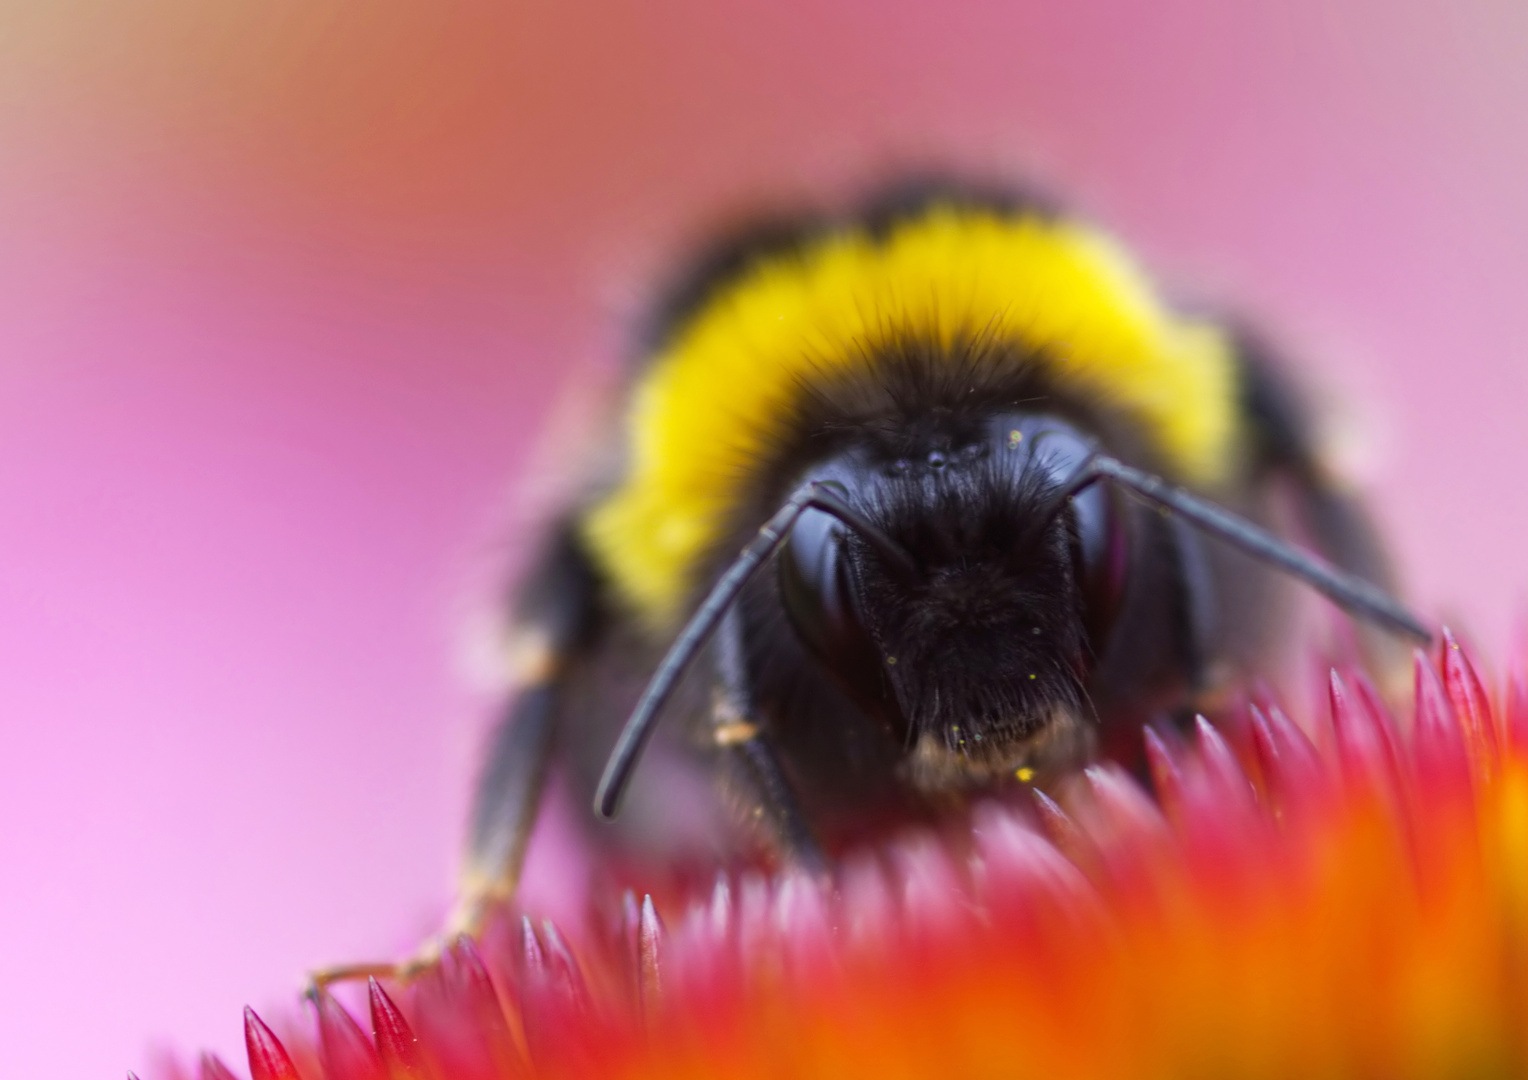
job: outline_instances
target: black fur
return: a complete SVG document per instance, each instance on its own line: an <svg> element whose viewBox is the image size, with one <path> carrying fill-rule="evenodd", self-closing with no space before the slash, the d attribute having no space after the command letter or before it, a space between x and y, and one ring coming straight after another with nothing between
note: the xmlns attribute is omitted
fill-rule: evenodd
<svg viewBox="0 0 1528 1080"><path fill-rule="evenodd" d="M639 776L619 830L598 835L632 841L629 850L675 847L697 829L694 807L677 805L672 777L730 758L753 767L732 769L745 811L798 824L778 830L784 850L800 854L803 821L834 851L858 836L936 812L954 793L1011 783L1015 762L1065 769L1098 752L1129 757L1143 721L1193 706L1214 665L1243 660L1263 620L1247 564L1142 505L1121 499L1118 526L1126 541L1124 585L1104 618L1092 585L1079 579L1081 535L1073 511L1056 505L1059 471L1002 463L994 422L1050 420L1087 435L1120 461L1160 474L1166 466L1149 437L1106 402L1073 396L1048 381L1046 365L973 327L947 348L889 325L859 362L802 382L741 482L746 495L736 517L696 571L699 597L801 482L831 474L870 522L910 554L920 570L913 578L893 572L861 536L847 535L842 554L851 563L867 647L825 660L821 645L808 645L788 609L779 574L767 566L744 590L737 609L735 670L696 670L672 703L668 738L655 740L646 782ZM829 230L854 227L879 237L937 204L1052 216L1051 204L1031 196L925 177L886 186L849 212L774 218L733 233L696 261L660 304L643 337L644 356L657 351L714 296L761 261L801 250ZM1316 542L1339 565L1371 568L1379 550L1354 503L1331 490L1311 447L1302 410L1272 369L1246 351L1240 421L1249 459L1239 487L1224 494L1230 509L1260 517L1275 479L1290 484L1304 503ZM592 632L556 635L571 654L559 680L558 740L581 804L662 647L613 602L602 581L574 607L592 615ZM746 706L761 741L688 756L678 732L704 747L712 740L713 689ZM1063 713L1077 721L1069 739L1045 741ZM520 806L516 792L492 791L479 802Z"/></svg>
<svg viewBox="0 0 1528 1080"><path fill-rule="evenodd" d="M924 572L910 581L890 572L861 539L850 539L870 634L879 648L910 746L922 735L936 735L949 750L973 755L1034 734L1057 709L1079 710L1087 656L1080 592L1073 573L1072 540L1064 514L1053 514L1058 489L1051 476L1030 469L1016 479L984 456L961 468L946 464L938 481L916 475L900 478L871 498L868 516L911 553Z"/></svg>
<svg viewBox="0 0 1528 1080"><path fill-rule="evenodd" d="M782 256L801 250L825 228L828 219L816 216L784 215L753 219L724 231L662 294L638 335L639 358L645 360L663 347L683 325L696 315L719 290L765 259Z"/></svg>
<svg viewBox="0 0 1528 1080"><path fill-rule="evenodd" d="M823 235L837 229L861 229L882 240L897 223L919 217L935 205L984 210L1015 216L1031 214L1046 218L1056 216L1055 203L1037 192L1020 192L996 183L975 183L935 173L902 176L864 196L845 213L799 212L756 215L716 231L718 235L661 293L638 337L644 359L658 350L717 293L762 262L798 252Z"/></svg>

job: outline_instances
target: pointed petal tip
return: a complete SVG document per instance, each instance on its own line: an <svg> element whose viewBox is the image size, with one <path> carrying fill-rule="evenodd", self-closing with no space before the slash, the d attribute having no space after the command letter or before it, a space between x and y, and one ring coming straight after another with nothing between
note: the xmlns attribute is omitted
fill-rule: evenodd
<svg viewBox="0 0 1528 1080"><path fill-rule="evenodd" d="M1194 720L1195 735L1199 752L1202 757L1228 758L1233 756L1229 744L1217 727L1201 714L1196 714Z"/></svg>
<svg viewBox="0 0 1528 1080"><path fill-rule="evenodd" d="M1469 649L1461 644L1451 630L1445 629L1440 662L1443 685L1464 741L1473 771L1480 776L1488 775L1494 770L1498 754L1497 721Z"/></svg>
<svg viewBox="0 0 1528 1080"><path fill-rule="evenodd" d="M1074 867L1055 843L1018 815L1004 808L995 807L979 820L975 838L984 873L982 885L988 903L1010 907L1030 901L1036 889L1048 888L1057 876L1056 867Z"/></svg>
<svg viewBox="0 0 1528 1080"><path fill-rule="evenodd" d="M1066 816L1058 802L1043 790L1039 788L1033 788L1030 795L1042 813L1055 815L1062 818Z"/></svg>
<svg viewBox="0 0 1528 1080"><path fill-rule="evenodd" d="M522 915L520 927L522 974L526 976L544 976L547 968L546 956L540 938L532 921L528 916Z"/></svg>
<svg viewBox="0 0 1528 1080"><path fill-rule="evenodd" d="M401 1011L376 979L368 980L368 1001L374 1039L378 1054L388 1075L395 1080L413 1080L427 1075L421 1047L415 1034Z"/></svg>
<svg viewBox="0 0 1528 1080"><path fill-rule="evenodd" d="M664 931L663 923L657 912L656 907L651 894L644 894L640 909L640 923L641 929L644 934L660 938Z"/></svg>
<svg viewBox="0 0 1528 1080"><path fill-rule="evenodd" d="M313 996L325 1073L353 1080L382 1080L383 1069L382 1062L372 1044L350 1013L328 991L318 990Z"/></svg>
<svg viewBox="0 0 1528 1080"><path fill-rule="evenodd" d="M639 988L641 1004L644 1010L649 1010L655 1006L662 992L662 957L664 950L664 927L650 894L644 894L640 911L638 960L639 964Z"/></svg>
<svg viewBox="0 0 1528 1080"><path fill-rule="evenodd" d="M465 933L457 937L450 947L449 954L454 962L456 976L467 983L480 987L489 987L491 992L492 982L487 964L474 939Z"/></svg>
<svg viewBox="0 0 1528 1080"><path fill-rule="evenodd" d="M1095 801L1120 823L1138 826L1158 827L1161 822L1154 803L1136 780L1120 768L1105 766L1090 766L1084 774Z"/></svg>
<svg viewBox="0 0 1528 1080"><path fill-rule="evenodd" d="M1346 721L1351 722L1351 714L1353 707L1350 690L1337 667L1329 667L1327 680L1329 701L1335 725Z"/></svg>
<svg viewBox="0 0 1528 1080"><path fill-rule="evenodd" d="M1374 689L1361 671L1351 671L1344 675L1333 668L1329 684L1330 704L1337 762L1344 782L1362 789L1394 793L1399 782L1400 750L1397 729Z"/></svg>
<svg viewBox="0 0 1528 1080"><path fill-rule="evenodd" d="M1270 704L1265 708L1254 706L1250 709L1252 745L1263 780L1285 809L1296 801L1307 801L1324 790L1324 772L1319 752L1306 734L1278 708Z"/></svg>
<svg viewBox="0 0 1528 1080"><path fill-rule="evenodd" d="M1074 861L1082 858L1087 846L1084 836L1080 828L1054 798L1038 787L1030 790L1031 799L1036 810L1039 823L1046 837L1061 851Z"/></svg>
<svg viewBox="0 0 1528 1080"><path fill-rule="evenodd" d="M1432 734L1457 737L1459 733L1451 702L1446 694L1444 685L1429 658L1420 650L1413 650L1413 679L1415 716L1418 732L1426 731Z"/></svg>
<svg viewBox="0 0 1528 1080"><path fill-rule="evenodd" d="M542 920L541 936L550 971L555 979L560 991L574 1002L584 1002L588 995L582 972L573 950L553 920L547 918Z"/></svg>
<svg viewBox="0 0 1528 1080"><path fill-rule="evenodd" d="M284 1046L271 1030L250 1007L246 1006L244 1011L246 1048L252 1080L301 1080Z"/></svg>
<svg viewBox="0 0 1528 1080"><path fill-rule="evenodd" d="M735 908L734 893L730 877L724 870L717 874L708 903L705 919L705 926L713 946L721 946L730 940L734 922Z"/></svg>
<svg viewBox="0 0 1528 1080"><path fill-rule="evenodd" d="M1183 780L1181 763L1177 755L1153 725L1148 724L1142 727L1142 744L1152 778L1159 795L1169 800L1174 799L1180 794Z"/></svg>

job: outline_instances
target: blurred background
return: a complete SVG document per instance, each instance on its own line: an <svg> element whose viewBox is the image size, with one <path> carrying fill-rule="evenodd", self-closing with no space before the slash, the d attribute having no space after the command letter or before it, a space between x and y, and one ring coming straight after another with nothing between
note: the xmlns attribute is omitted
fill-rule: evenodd
<svg viewBox="0 0 1528 1080"><path fill-rule="evenodd" d="M0 0L0 956L0 1076L153 1074L156 1052L211 1047L240 1061L240 1005L287 1005L309 965L396 953L433 927L447 904L475 749L492 706L471 645L524 547L523 477L541 428L570 402L569 381L608 382L646 285L708 222L759 202L832 197L896 164L939 162L989 175L1036 177L1118 232L1187 295L1228 304L1267 325L1333 406L1344 453L1370 486L1417 599L1466 627L1499 662L1528 577L1520 474L1528 458L1528 303L1528 8L1501 0L1292 0L1279 4L1049 2L561 3L545 0L226 1Z"/></svg>

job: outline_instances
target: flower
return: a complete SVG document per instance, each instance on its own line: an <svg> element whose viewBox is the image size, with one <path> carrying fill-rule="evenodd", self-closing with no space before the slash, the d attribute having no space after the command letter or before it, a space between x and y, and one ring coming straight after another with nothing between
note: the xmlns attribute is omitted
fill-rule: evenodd
<svg viewBox="0 0 1528 1080"><path fill-rule="evenodd" d="M1201 720L1192 738L1148 731L1151 790L1113 766L1091 768L1054 801L1037 795L1034 809L982 805L950 835L915 834L846 862L827 883L800 875L721 877L710 895L674 903L666 930L653 899L633 900L573 948L555 925L502 915L478 942L462 940L411 987L369 985L370 1035L327 993L313 999L314 1030L281 1040L251 1011L245 1019L253 1080L495 1080L502 1077L1097 1077L1484 1076L1528 1073L1528 679L1491 701L1459 643L1447 635L1438 664L1417 655L1412 715L1397 723L1362 674L1332 672L1329 713L1310 735L1267 704L1217 728ZM208 1057L202 1080L231 1075Z"/></svg>

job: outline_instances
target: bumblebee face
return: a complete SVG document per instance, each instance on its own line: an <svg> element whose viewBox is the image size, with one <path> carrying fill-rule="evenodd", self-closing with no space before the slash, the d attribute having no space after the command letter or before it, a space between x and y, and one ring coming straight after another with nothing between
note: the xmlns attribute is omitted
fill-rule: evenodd
<svg viewBox="0 0 1528 1080"><path fill-rule="evenodd" d="M961 758L1004 765L1021 764L1025 748L1049 726L1074 720L1086 710L1085 680L1090 658L1101 646L1123 587L1125 537L1108 490L1095 487L1067 497L1065 487L1090 458L1092 444L1075 426L1052 416L1001 412L964 424L933 424L914 434L899 429L892 438L865 440L811 470L808 479L836 485L878 533L877 543L822 511L807 511L794 526L779 559L781 596L797 634L855 698L908 746L930 744ZM893 561L883 554L888 542L911 558Z"/></svg>

